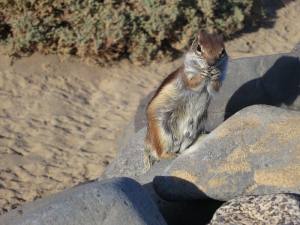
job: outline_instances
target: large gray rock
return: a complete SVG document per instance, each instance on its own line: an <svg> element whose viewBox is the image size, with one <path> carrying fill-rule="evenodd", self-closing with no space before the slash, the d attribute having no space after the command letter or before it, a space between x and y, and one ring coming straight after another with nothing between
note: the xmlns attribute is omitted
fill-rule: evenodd
<svg viewBox="0 0 300 225"><path fill-rule="evenodd" d="M199 199L208 197L219 200L228 200L238 196L252 194L257 195L278 193L285 192L300 193L300 120L300 112L288 110L270 106L260 105L248 107L238 112L213 131L202 141L198 142L192 147L174 160L161 176L155 177L154 182L155 189L162 198L170 200L178 200Z"/></svg>
<svg viewBox="0 0 300 225"><path fill-rule="evenodd" d="M209 225L231 225L250 224L248 225L257 224L287 225L290 224L300 224L300 197L296 195L284 194L273 194L275 195L255 196L250 196L240 197L227 202L221 207L217 210L212 219Z"/></svg>
<svg viewBox="0 0 300 225"><path fill-rule="evenodd" d="M120 148L117 156L112 162L106 169L103 175L100 179L107 178L124 176L133 178L143 174L149 169L145 167L144 158L144 140L146 133L146 128L142 129L132 136L125 139L120 144Z"/></svg>
<svg viewBox="0 0 300 225"><path fill-rule="evenodd" d="M298 57L295 57L295 53L291 53L288 55L283 54L267 56L261 56L250 58L239 59L233 60L228 69L228 76L223 85L218 95L216 95L211 104L208 111L208 120L207 129L212 130L222 123L223 121L231 116L238 111L248 106L259 104L264 104L297 110L300 110L300 63L299 59L300 55L300 50L298 53Z"/></svg>
<svg viewBox="0 0 300 225"><path fill-rule="evenodd" d="M227 76L218 94L214 98L209 106L208 117L207 130L211 131L236 112L247 106L258 104L264 104L282 107L296 110L300 110L300 45L297 45L291 53L237 59L229 61ZM153 94L151 93L141 101L135 116L135 122L130 124L129 130L133 130L132 125L136 131L146 126L145 109L147 104Z"/></svg>
<svg viewBox="0 0 300 225"><path fill-rule="evenodd" d="M220 94L216 96L209 108L209 115L207 129L212 130L224 121L224 118L230 117L233 113L247 106L259 103L272 104L287 108L299 109L300 104L299 99L296 95L299 82L298 72L300 69L299 62L300 50L295 49L293 53L232 60L229 64L229 69L228 76L222 87ZM124 132L123 137L119 138L119 152L117 157L108 167L104 174L100 179L121 176L126 176L134 178L144 185L145 188L149 191L165 218L172 224L185 224L186 221L181 221L182 213L193 212L189 224L193 224L193 220L199 223L199 217L203 218L197 209L204 209L203 204L207 204L207 202L183 203L178 203L165 201L157 196L153 189L151 181L153 177L162 175L163 171L171 164L171 161L163 161L156 164L148 172L144 165L143 144L146 131L145 126L146 124L145 111L146 106L153 94L153 92L142 100L136 113L135 120L128 125ZM179 182L181 184L175 187L180 188L184 190L189 189L189 193L184 192L186 195L184 199L192 199L199 198L199 188L191 183ZM277 89L281 92L288 90L293 90L289 94L283 93L284 97L278 97L274 99L271 95L275 93ZM285 101L286 96L295 101L290 104L291 100ZM210 202L213 206L218 204L218 202ZM281 81L285 77L287 78L286 83ZM265 81L266 87L262 85L263 81L263 77ZM200 196L204 197L206 196L203 192ZM178 188L177 192L182 192ZM182 200L182 195L178 197ZM273 77L274 71L277 71ZM283 103L277 103L283 100Z"/></svg>
<svg viewBox="0 0 300 225"><path fill-rule="evenodd" d="M137 225L167 225L155 205L141 185L129 178L119 178L117 179L105 180L100 182L96 181L77 186L73 188L47 198L41 199L31 203L26 204L0 217L0 224L3 225L76 225L120 225L124 224Z"/></svg>
<svg viewBox="0 0 300 225"><path fill-rule="evenodd" d="M221 203L217 201L207 200L203 201L187 202L182 201L178 202L170 202L160 198L154 190L153 188L152 181L155 176L161 175L164 170L169 166L172 160L163 160L155 164L146 172L143 161L143 144L145 133L145 127L131 137L129 136L124 139L120 144L120 150L118 155L114 161L109 165L104 174L100 179L122 176L132 177L141 183L143 187L150 195L168 224L177 225L196 225L207 224L210 220L215 210L219 207Z"/></svg>

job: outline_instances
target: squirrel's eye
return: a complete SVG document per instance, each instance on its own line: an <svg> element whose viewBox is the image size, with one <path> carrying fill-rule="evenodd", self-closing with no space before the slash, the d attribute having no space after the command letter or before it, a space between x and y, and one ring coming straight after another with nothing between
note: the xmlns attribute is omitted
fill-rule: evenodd
<svg viewBox="0 0 300 225"><path fill-rule="evenodd" d="M220 57L223 57L225 54L226 53L224 48L223 48L220 54Z"/></svg>
<svg viewBox="0 0 300 225"><path fill-rule="evenodd" d="M198 45L196 51L197 49L197 52L201 53L202 51L202 49L200 45Z"/></svg>

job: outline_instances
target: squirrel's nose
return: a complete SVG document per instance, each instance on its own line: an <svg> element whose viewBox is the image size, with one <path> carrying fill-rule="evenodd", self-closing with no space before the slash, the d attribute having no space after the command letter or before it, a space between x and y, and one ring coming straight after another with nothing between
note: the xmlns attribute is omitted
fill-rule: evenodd
<svg viewBox="0 0 300 225"><path fill-rule="evenodd" d="M208 60L207 59L207 63L210 67L211 66L215 65L216 60L212 59Z"/></svg>

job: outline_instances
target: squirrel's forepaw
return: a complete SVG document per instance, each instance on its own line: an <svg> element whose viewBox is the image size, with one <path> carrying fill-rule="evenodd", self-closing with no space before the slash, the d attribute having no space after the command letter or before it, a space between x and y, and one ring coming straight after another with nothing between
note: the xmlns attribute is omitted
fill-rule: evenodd
<svg viewBox="0 0 300 225"><path fill-rule="evenodd" d="M144 166L145 172L149 170L154 164L154 163L158 161L158 160L149 153L147 152L145 152L144 155Z"/></svg>

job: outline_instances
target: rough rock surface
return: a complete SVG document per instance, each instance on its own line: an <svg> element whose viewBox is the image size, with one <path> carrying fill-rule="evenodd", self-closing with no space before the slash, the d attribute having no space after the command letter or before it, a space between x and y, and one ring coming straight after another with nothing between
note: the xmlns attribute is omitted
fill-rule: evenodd
<svg viewBox="0 0 300 225"><path fill-rule="evenodd" d="M146 130L144 128L139 131L132 137L128 137L128 143L123 142L119 142L120 150L116 158L107 168L103 175L99 180L121 176L125 176L133 178L142 184L144 189L148 192L168 224L177 225L199 225L208 223L216 209L220 206L221 202L210 200L204 200L192 202L171 202L163 200L157 194L153 188L152 181L155 176L159 176L172 161L170 160L164 160L155 164L146 172L143 161L143 142Z"/></svg>
<svg viewBox="0 0 300 225"><path fill-rule="evenodd" d="M284 54L232 60L229 65L229 71L227 79L223 85L221 92L214 99L209 109L210 115L208 121L208 130L212 130L223 122L224 118L229 118L232 114L249 105L263 103L296 110L300 109L300 99L298 95L299 90L297 85L300 84L300 79L298 75L300 70L299 60L300 52L296 47L295 50L289 54ZM187 214L192 218L189 224L193 224L193 219L197 218L198 223L202 219L204 214L196 210L198 209L205 210L204 204L211 204L210 213L221 203L211 201L203 203L203 200L191 203L185 202L169 202L164 200L156 194L153 188L152 179L156 176L162 175L165 169L175 164L170 161L163 161L156 164L147 173L143 161L143 143L146 131L145 126L146 121L145 116L145 110L147 103L153 94L153 92L142 100L138 109L135 119L125 130L123 137L119 139L119 152L116 158L108 167L100 179L121 176L126 176L131 177L143 184L146 189L150 193L166 220L172 224L184 224L180 217ZM169 186L165 189L171 189L175 192L176 196L171 196L170 200L186 200L203 198L207 197L206 193L200 192L198 187L191 182L181 182L182 180L176 178L176 187ZM161 193L166 200L170 197L168 193L165 195ZM193 181L193 176L186 175ZM224 198L218 198L217 199L224 200ZM156 181L161 178L157 177ZM286 81L283 79L287 77Z"/></svg>
<svg viewBox="0 0 300 225"><path fill-rule="evenodd" d="M171 200L190 199L196 199L208 197L219 200L229 200L235 197L243 195L258 195L280 193L285 192L300 193L300 166L299 162L300 156L300 112L288 110L270 106L262 105L257 105L245 108L234 115L213 131L203 140L174 160L161 176L155 177L154 182L155 189L161 197Z"/></svg>
<svg viewBox="0 0 300 225"><path fill-rule="evenodd" d="M120 149L117 156L113 162L107 167L101 179L104 178L108 178L121 176L134 177L138 176L146 172L146 168L144 162L144 140L146 132L146 129L142 129L129 139L127 144L124 142L120 143Z"/></svg>
<svg viewBox="0 0 300 225"><path fill-rule="evenodd" d="M243 108L247 106L258 104L265 104L287 108L296 110L300 110L300 97L299 93L300 77L300 48L297 46L292 52L287 54L280 54L237 59L229 61L227 76L218 94L212 99L208 112L208 119L207 130L211 131L223 122L224 120ZM145 109L148 102L153 94L153 92L141 101L135 116L134 127L136 131L144 127L146 122L145 115Z"/></svg>
<svg viewBox="0 0 300 225"><path fill-rule="evenodd" d="M136 225L167 225L153 202L143 188L134 180L127 178L119 178L117 179L105 180L100 182L96 181L81 185L44 199L38 200L34 202L26 204L6 214L0 218L0 224L11 225L48 225L52 224L59 225L117 225L125 224Z"/></svg>
<svg viewBox="0 0 300 225"><path fill-rule="evenodd" d="M209 225L242 225L265 224L279 225L296 224L300 224L300 197L296 195L284 194L274 194L276 195L253 196L249 196L241 197L231 200L227 202L218 209L214 215Z"/></svg>

